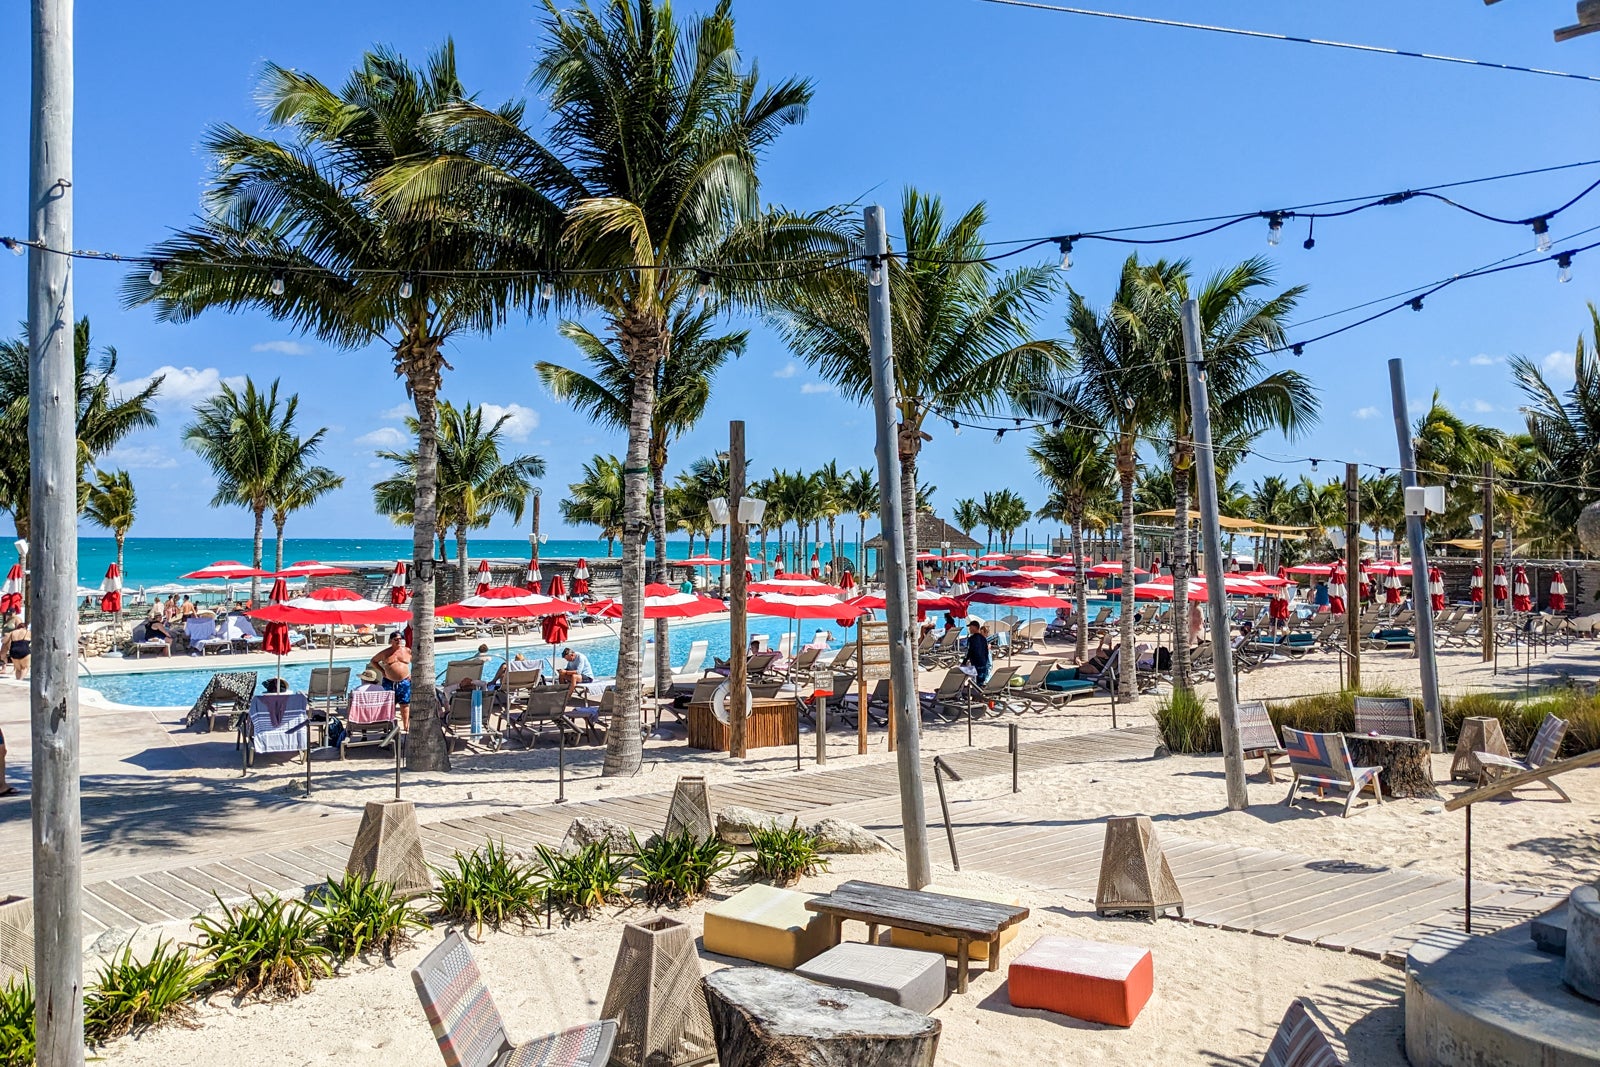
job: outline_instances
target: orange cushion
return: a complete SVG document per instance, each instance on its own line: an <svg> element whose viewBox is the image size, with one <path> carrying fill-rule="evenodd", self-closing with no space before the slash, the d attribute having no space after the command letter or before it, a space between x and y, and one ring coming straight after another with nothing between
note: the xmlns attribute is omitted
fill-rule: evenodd
<svg viewBox="0 0 1600 1067"><path fill-rule="evenodd" d="M1012 1006L1043 1009L1089 1021L1118 1026L1130 1026L1153 992L1153 962L1149 949L1091 942L1056 936L1040 937L1008 967L1008 992Z"/></svg>

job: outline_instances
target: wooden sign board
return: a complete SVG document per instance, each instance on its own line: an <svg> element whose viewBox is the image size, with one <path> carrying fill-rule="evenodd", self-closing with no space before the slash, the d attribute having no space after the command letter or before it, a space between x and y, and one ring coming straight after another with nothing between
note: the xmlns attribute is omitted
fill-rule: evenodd
<svg viewBox="0 0 1600 1067"><path fill-rule="evenodd" d="M858 645L856 661L859 706L862 712L858 717L858 754L865 754L867 747L867 734L868 716L865 712L871 687L878 681L890 677L889 625L886 621L862 620L858 624ZM889 749L894 750L894 721L891 713L889 729ZM891 692L891 709L893 704Z"/></svg>

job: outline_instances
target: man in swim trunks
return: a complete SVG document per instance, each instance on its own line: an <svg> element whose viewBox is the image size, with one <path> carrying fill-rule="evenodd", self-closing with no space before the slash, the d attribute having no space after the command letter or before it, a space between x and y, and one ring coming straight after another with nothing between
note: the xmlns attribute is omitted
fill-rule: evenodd
<svg viewBox="0 0 1600 1067"><path fill-rule="evenodd" d="M400 632L390 634L388 646L371 658L368 667L381 672L383 689L395 691L396 708L400 717L402 731L409 731L409 708L412 687L411 676L412 652L406 645Z"/></svg>

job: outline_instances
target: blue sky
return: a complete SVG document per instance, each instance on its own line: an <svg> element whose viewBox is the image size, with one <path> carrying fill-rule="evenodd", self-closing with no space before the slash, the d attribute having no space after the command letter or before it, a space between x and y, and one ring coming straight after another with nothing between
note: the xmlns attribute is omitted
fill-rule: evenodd
<svg viewBox="0 0 1600 1067"><path fill-rule="evenodd" d="M1359 195L1599 157L1593 120L1600 85L1011 9L967 0L737 0L739 42L768 76L808 75L818 88L808 122L782 137L762 172L768 200L803 208L868 198L894 206L905 183L938 193L956 207L987 200L995 241ZM523 94L539 37L531 2L279 1L266 6L167 1L142 4L80 3L77 27L77 246L136 253L194 214L208 167L196 144L208 122L260 126L251 89L267 59L338 82L374 42L417 56L452 35L465 81L489 102ZM160 429L133 436L109 461L131 469L142 501L136 536L247 536L247 514L204 507L211 491L204 468L177 443L190 407L224 378L281 379L300 395L308 426L329 426L326 461L349 477L348 488L291 522L291 535L372 536L392 529L371 512L372 447L397 441L406 399L383 351L333 352L262 317L214 315L177 327L116 305L117 268L86 263L77 267L77 311L91 316L97 341L117 346L127 380L171 367ZM1464 283L1425 305L1307 349L1297 362L1323 389L1324 423L1298 443L1262 442L1266 453L1393 463L1385 360L1404 356L1414 405L1435 389L1469 417L1511 428L1520 423L1504 357L1521 352L1561 370L1600 282L1600 250L1576 261L1570 285L1549 265ZM1163 0L1104 0L1106 8L1580 71L1596 70L1600 37L1555 46L1550 29L1570 20L1570 3L1527 0L1490 7L1453 0L1292 5ZM1529 231L1487 224L1437 205L1417 202L1319 226L1315 251L1302 250L1303 223L1291 223L1273 257L1281 284L1308 284L1302 317L1308 318L1483 265L1533 246ZM674 467L720 447L730 418L747 418L754 466L871 465L873 436L865 410L836 398L758 325L748 355L723 374L702 427L676 445ZM622 451L623 440L551 402L530 370L535 359L572 360L553 323L532 322L455 344L445 395L510 411L516 446L547 458L546 490L557 500L592 453ZM923 462L943 513L955 498L1007 485L1043 500L1020 440L935 430ZM25 234L29 72L20 46L0 73L0 233ZM1463 189L1461 199L1484 210L1521 218L1551 208L1600 175L1597 168ZM1202 273L1267 250L1263 223L1172 247ZM1112 246L1081 245L1069 281L1096 302L1106 299L1125 251ZM24 318L25 260L0 256L0 323ZM1556 237L1600 224L1600 193L1557 221ZM0 40L27 40L27 4L0 9ZM1309 469L1251 460L1242 479ZM1062 301L1040 323L1041 334L1060 334Z"/></svg>

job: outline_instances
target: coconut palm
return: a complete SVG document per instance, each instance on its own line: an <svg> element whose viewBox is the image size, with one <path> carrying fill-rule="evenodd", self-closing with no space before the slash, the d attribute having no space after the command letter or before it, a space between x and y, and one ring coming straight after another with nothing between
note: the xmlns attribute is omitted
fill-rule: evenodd
<svg viewBox="0 0 1600 1067"><path fill-rule="evenodd" d="M1114 467L1096 432L1076 428L1037 433L1028 454L1037 467L1040 478L1051 492L1050 500L1040 514L1040 518L1053 518L1071 525L1075 578L1076 653L1079 662L1087 660L1087 570L1083 533L1088 511L1092 503L1109 493L1113 481Z"/></svg>
<svg viewBox="0 0 1600 1067"><path fill-rule="evenodd" d="M714 499L727 499L731 490L731 468L729 459L717 457L699 457L691 462L687 470L680 474L678 481L687 496L694 502L692 510L696 515L703 510L705 514L706 552L711 553L711 532L714 527L710 520L710 501ZM728 551L728 531L725 524L721 529L722 541L721 556L726 558ZM747 495L752 495L747 486Z"/></svg>
<svg viewBox="0 0 1600 1067"><path fill-rule="evenodd" d="M1404 521L1404 497L1398 474L1381 474L1376 476L1361 476L1358 483L1358 505L1361 518L1372 529L1377 543L1376 547L1381 550L1384 530L1391 532L1391 540L1398 542L1400 528Z"/></svg>
<svg viewBox="0 0 1600 1067"><path fill-rule="evenodd" d="M343 486L345 478L327 467L309 464L305 461L309 454L302 448L292 450L301 460L282 472L270 495L270 505L275 533L275 570L282 571L284 564L284 531L289 515L310 507L327 494Z"/></svg>
<svg viewBox="0 0 1600 1067"><path fill-rule="evenodd" d="M432 678L435 593L431 564L437 521L437 397L446 365L444 347L459 333L488 333L517 309L533 306L541 273L556 263L552 249L499 226L485 186L433 182L425 189L410 183L399 196L396 181L415 168L458 157L465 137L433 118L439 111L469 96L457 74L453 45L447 42L419 68L387 49L368 53L338 90L307 74L268 63L259 87L271 133L264 137L230 126L213 127L201 143L216 173L199 223L151 249L161 273L138 269L123 284L125 303L153 306L162 321L186 322L209 310L258 311L340 349L377 347L388 355L415 406L418 427L416 497L413 506L413 671L417 678ZM449 754L437 720L433 686L422 685L412 705L420 724L407 745L407 763L414 770L449 770ZM510 124L521 120L522 106L513 103L489 113Z"/></svg>
<svg viewBox="0 0 1600 1067"><path fill-rule="evenodd" d="M607 559L612 557L617 539L621 537L625 511L625 496L622 463L617 457L597 455L583 465L581 480L568 486L570 496L559 502L559 511L564 521L572 525L593 525L599 527L601 538L607 541Z"/></svg>
<svg viewBox="0 0 1600 1067"><path fill-rule="evenodd" d="M1440 521L1443 526L1464 533L1469 527L1468 515L1481 511L1481 483L1477 480L1486 462L1499 474L1510 474L1515 453L1510 436L1498 428L1474 423L1462 418L1445 404L1436 389L1429 407L1418 419L1413 428L1413 441L1418 473L1431 474L1446 484L1446 512ZM1502 519L1525 513L1529 504L1511 484L1495 481L1495 514Z"/></svg>
<svg viewBox="0 0 1600 1067"><path fill-rule="evenodd" d="M212 507L243 507L253 515L252 567L261 569L265 518L291 472L304 468L319 449L327 428L320 428L304 438L296 433L299 397L290 393L280 404L279 383L276 379L262 392L248 376L241 391L223 381L217 394L194 407L194 421L183 430L184 443L206 463L216 480L217 489L210 503ZM251 578L251 601L260 600L259 578Z"/></svg>
<svg viewBox="0 0 1600 1067"><path fill-rule="evenodd" d="M497 515L506 514L519 523L535 480L545 475L545 461L536 455L501 456L509 413L486 425L483 408L469 403L460 408L445 400L438 401L437 513L440 528L453 530L456 543L458 592L464 595L469 581L469 531L488 527ZM396 514L416 497L418 452L413 449L402 452L379 450L378 457L397 466L396 473L374 485L374 503L380 514ZM419 430L414 416L406 421L413 434Z"/></svg>
<svg viewBox="0 0 1600 1067"><path fill-rule="evenodd" d="M956 501L953 507L951 517L954 523L966 536L970 537L973 530L982 524L981 509L977 501L970 498L964 498Z"/></svg>
<svg viewBox="0 0 1600 1067"><path fill-rule="evenodd" d="M840 471L836 460L830 460L817 472L822 515L827 520L829 555L830 560L836 571L842 561L841 547L837 540L837 525L839 517L847 510L846 496L848 475Z"/></svg>
<svg viewBox="0 0 1600 1067"><path fill-rule="evenodd" d="M83 317L74 327L75 376L77 389L76 420L79 496L83 500L85 470L131 432L157 424L152 404L164 380L157 375L137 391L126 395L114 392L118 356L114 347L104 346L97 359L93 354L89 318ZM26 328L21 337L0 341L0 508L12 514L18 539L30 537L29 508L31 481L28 431L29 405L29 343Z"/></svg>
<svg viewBox="0 0 1600 1067"><path fill-rule="evenodd" d="M856 541L855 565L859 576L867 575L865 555L865 529L867 521L878 512L881 499L878 479L872 468L862 467L848 474L845 481L844 497L846 510L854 513L858 521L858 536Z"/></svg>
<svg viewBox="0 0 1600 1067"><path fill-rule="evenodd" d="M1034 364L1059 361L1064 353L1056 341L1033 339L1030 328L1057 287L1058 272L1041 266L1023 267L999 276L985 258L986 205L979 203L952 218L939 198L910 188L903 193L899 228L905 247L916 255L891 258L886 269L890 291L894 350L892 386L900 429L898 452L908 580L914 583L919 452L929 417L937 413L958 422L970 411L992 411L1005 400L1009 388ZM783 316L780 325L790 349L851 399L866 401L871 389L866 279L856 272L839 272L811 285L794 287L781 298ZM851 239L859 245L865 236L857 229Z"/></svg>
<svg viewBox="0 0 1600 1067"><path fill-rule="evenodd" d="M1541 490L1543 512L1555 527L1572 530L1582 509L1600 485L1600 357L1600 312L1592 302L1588 307L1591 319L1591 339L1580 334L1575 345L1572 367L1574 382L1561 393L1549 383L1541 366L1522 356L1513 356L1510 361L1513 377L1527 400L1522 409L1529 436L1538 453L1534 477L1559 484Z"/></svg>
<svg viewBox="0 0 1600 1067"><path fill-rule="evenodd" d="M114 539L116 551L116 563L119 574L124 574L124 549L126 537L136 517L137 499L130 475L124 469L110 472L96 471L86 493L84 516L89 522L110 532Z"/></svg>
<svg viewBox="0 0 1600 1067"><path fill-rule="evenodd" d="M985 492L983 506L986 518L986 525L991 525L1000 537L999 545L1001 551L1009 551L1015 534L1031 517L1032 511L1023 498L1013 490L1005 489L994 492Z"/></svg>

